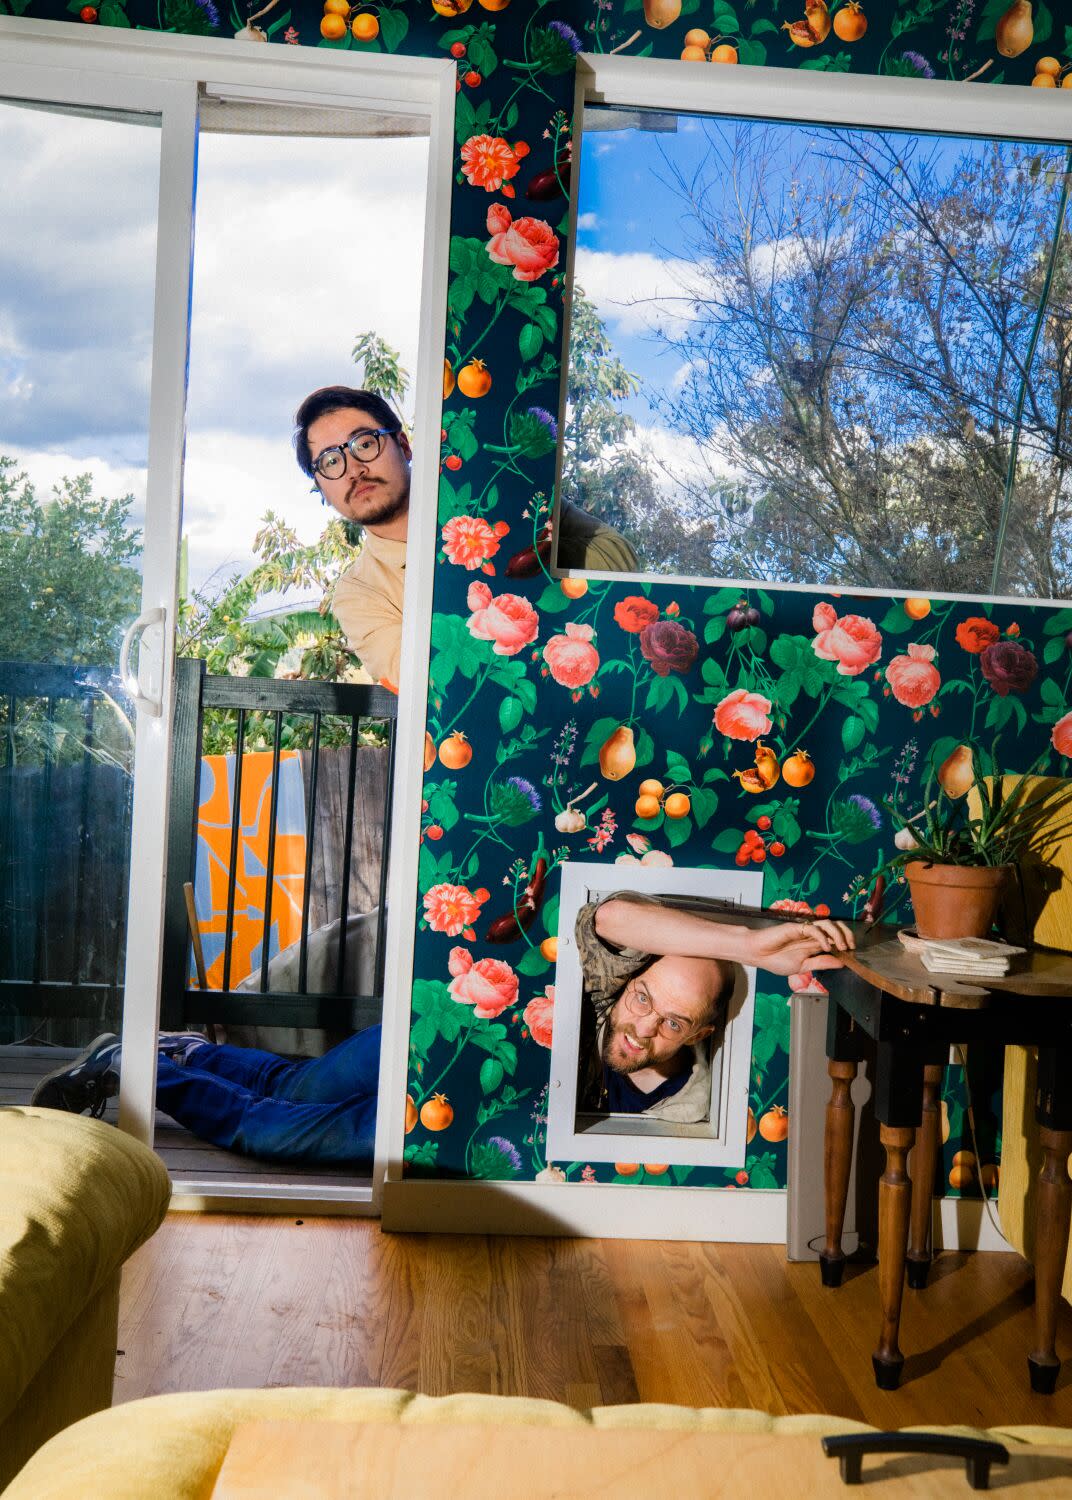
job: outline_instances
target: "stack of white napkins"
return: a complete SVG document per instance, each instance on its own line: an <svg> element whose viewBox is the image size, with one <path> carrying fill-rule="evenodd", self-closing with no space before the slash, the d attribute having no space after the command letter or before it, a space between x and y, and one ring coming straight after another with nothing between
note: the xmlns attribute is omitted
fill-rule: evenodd
<svg viewBox="0 0 1072 1500"><path fill-rule="evenodd" d="M1009 971L1012 959L1025 953L1025 948L978 937L957 939L937 940L920 939L919 956L927 971L959 975L966 977L993 978L1005 976Z"/></svg>

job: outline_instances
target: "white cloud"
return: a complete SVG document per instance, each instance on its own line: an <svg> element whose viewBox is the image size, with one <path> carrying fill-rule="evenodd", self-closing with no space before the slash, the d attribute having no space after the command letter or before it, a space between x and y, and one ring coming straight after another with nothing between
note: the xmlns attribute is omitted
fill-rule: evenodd
<svg viewBox="0 0 1072 1500"><path fill-rule="evenodd" d="M588 212L579 215L577 221L577 230L582 231L593 230L597 228L600 222L597 214L593 212Z"/></svg>
<svg viewBox="0 0 1072 1500"><path fill-rule="evenodd" d="M682 287L697 278L698 263L679 258L662 258L647 252L615 252L577 247L575 277L589 299L595 303L600 316L616 334L631 334L649 332L658 328L678 330L694 317L692 304Z"/></svg>

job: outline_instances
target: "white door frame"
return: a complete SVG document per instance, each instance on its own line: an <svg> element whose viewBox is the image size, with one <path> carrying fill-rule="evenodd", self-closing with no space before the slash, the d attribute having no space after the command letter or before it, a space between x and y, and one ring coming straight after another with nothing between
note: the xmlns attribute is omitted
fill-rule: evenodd
<svg viewBox="0 0 1072 1500"><path fill-rule="evenodd" d="M219 1198L210 1184L184 1183L177 1190L189 1207L256 1200L257 1207L331 1204L333 1211L379 1211L384 1172L400 1169L403 1140L424 735L436 530L446 299L456 80L454 60L332 53L144 32L101 31L66 24L0 16L0 95L167 113L162 145L143 609L162 607L175 620L192 241L197 86L279 102L345 107L424 117L431 131L420 319L406 605L393 793L380 1092L372 1188L273 1185L268 1196L254 1183L229 1182ZM151 673L162 686L164 710L158 717L138 713L132 854L137 849L137 879L131 879L123 1033L124 1061L119 1125L152 1145L173 707L173 628L147 633L141 654L144 682Z"/></svg>

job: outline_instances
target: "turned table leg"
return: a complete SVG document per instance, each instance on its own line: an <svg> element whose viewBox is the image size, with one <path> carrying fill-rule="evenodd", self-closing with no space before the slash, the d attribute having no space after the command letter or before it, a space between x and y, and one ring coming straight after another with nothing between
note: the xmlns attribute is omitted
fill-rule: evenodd
<svg viewBox="0 0 1072 1500"><path fill-rule="evenodd" d="M1069 1177L1067 1164L1072 1148L1072 1131L1061 1131L1040 1127L1039 1135L1044 1157L1038 1183L1035 1252L1035 1346L1028 1357L1031 1386L1036 1393L1053 1394L1061 1364L1055 1346L1057 1316L1069 1238L1070 1215L1072 1211L1072 1181Z"/></svg>
<svg viewBox="0 0 1072 1500"><path fill-rule="evenodd" d="M858 1062L830 1059L827 1064L832 1083L832 1093L826 1108L824 1147L824 1189L826 1241L819 1258L823 1286L838 1287L842 1280L845 1258L841 1245L851 1167L855 1111L850 1089L858 1071Z"/></svg>
<svg viewBox="0 0 1072 1500"><path fill-rule="evenodd" d="M940 1092L944 1069L944 1061L940 1063L925 1065L923 1076L923 1101L921 1123L908 1166L911 1183L911 1213L906 1265L908 1286L916 1291L926 1286L932 1257L931 1244L932 1201L938 1145Z"/></svg>
<svg viewBox="0 0 1072 1500"><path fill-rule="evenodd" d="M898 1338L912 1195L912 1185L907 1168L907 1159L916 1135L915 1127L898 1127L881 1124L880 1139L886 1153L886 1166L879 1185L879 1284L882 1318L880 1339L872 1360L877 1385L883 1389L896 1389L899 1385L904 1359L898 1344Z"/></svg>

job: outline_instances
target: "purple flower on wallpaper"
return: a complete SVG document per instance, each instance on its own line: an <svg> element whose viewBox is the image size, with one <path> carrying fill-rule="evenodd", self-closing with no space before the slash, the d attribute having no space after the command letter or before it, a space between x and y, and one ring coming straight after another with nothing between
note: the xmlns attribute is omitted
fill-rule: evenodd
<svg viewBox="0 0 1072 1500"><path fill-rule="evenodd" d="M679 673L686 673L692 665L698 653L699 644L695 635L677 622L666 620L648 624L640 633L640 645L642 653L649 662L657 675L664 677L672 670Z"/></svg>
<svg viewBox="0 0 1072 1500"><path fill-rule="evenodd" d="M850 804L860 810L868 819L876 831L880 830L882 826L882 816L876 804L868 798L860 794L852 794L847 799Z"/></svg>
<svg viewBox="0 0 1072 1500"><path fill-rule="evenodd" d="M579 54L582 48L581 40L573 29L562 21L552 20L548 25L547 29L565 41L574 54Z"/></svg>
<svg viewBox="0 0 1072 1500"><path fill-rule="evenodd" d="M984 649L979 656L979 663L983 675L999 697L1005 697L1011 691L1021 695L1030 686L1038 672L1038 662L1032 652L1014 641L1000 640Z"/></svg>
<svg viewBox="0 0 1072 1500"><path fill-rule="evenodd" d="M907 50L901 54L902 61L912 69L916 76L932 80L935 76L934 69L923 55L915 51Z"/></svg>
<svg viewBox="0 0 1072 1500"><path fill-rule="evenodd" d="M212 0L195 0L195 2L203 13L205 18L214 29L219 27L220 23L220 19L218 11Z"/></svg>
<svg viewBox="0 0 1072 1500"><path fill-rule="evenodd" d="M534 814L540 813L542 806L542 801L539 793L533 784L519 775L508 778L507 785L512 787L523 797L527 800Z"/></svg>
<svg viewBox="0 0 1072 1500"><path fill-rule="evenodd" d="M558 429L556 420L550 412L541 407L533 406L528 408L528 414L533 417L546 428L552 440L557 444L558 438Z"/></svg>

